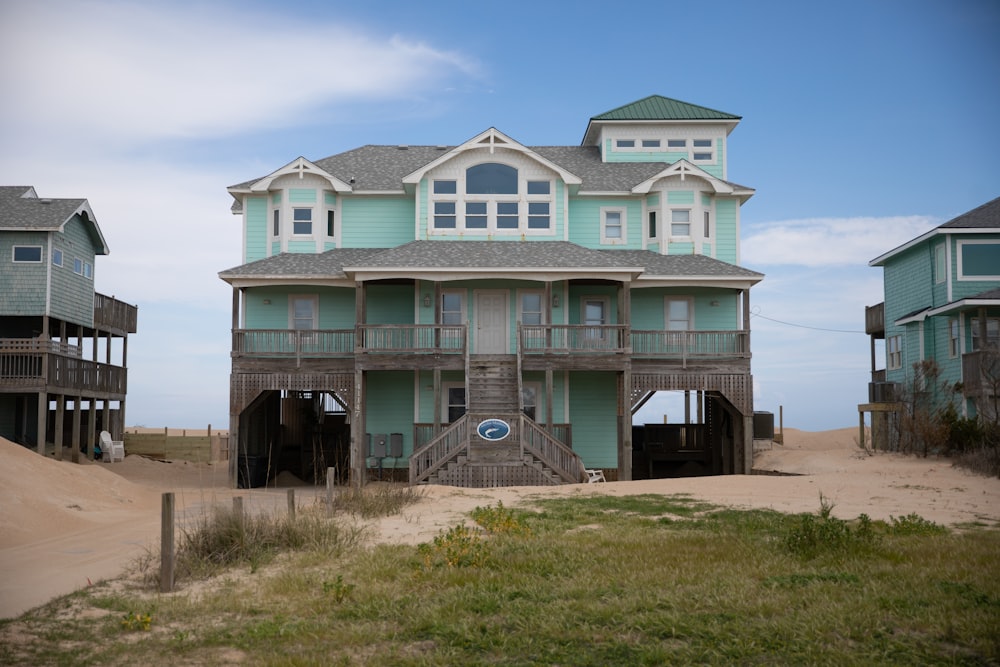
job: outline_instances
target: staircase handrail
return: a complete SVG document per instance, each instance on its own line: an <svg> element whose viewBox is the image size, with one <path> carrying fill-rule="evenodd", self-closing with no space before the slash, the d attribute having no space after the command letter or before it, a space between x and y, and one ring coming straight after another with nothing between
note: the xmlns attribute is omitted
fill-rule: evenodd
<svg viewBox="0 0 1000 667"><path fill-rule="evenodd" d="M468 415L463 415L445 429L428 443L413 453L409 461L409 481L411 485L427 481L430 475L463 452L468 450L469 443L468 420Z"/></svg>
<svg viewBox="0 0 1000 667"><path fill-rule="evenodd" d="M585 467L578 454L550 434L534 421L525 415L521 415L520 419L521 437L520 436L522 450L538 459L554 471L564 481L570 483L579 483L585 481Z"/></svg>

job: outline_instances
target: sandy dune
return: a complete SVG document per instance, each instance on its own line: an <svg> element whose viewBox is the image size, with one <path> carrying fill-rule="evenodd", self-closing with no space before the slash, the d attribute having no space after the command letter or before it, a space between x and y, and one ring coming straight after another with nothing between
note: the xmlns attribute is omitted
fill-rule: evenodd
<svg viewBox="0 0 1000 667"><path fill-rule="evenodd" d="M165 463L133 455L116 464L56 462L0 438L0 507L0 617L11 617L93 582L118 576L132 559L158 544L162 492L174 492L180 518L200 517L208 508L240 496L252 511L286 511L287 489L236 490L228 488L225 464ZM815 433L785 429L785 445L775 445L755 455L755 469L790 474L786 476L755 475L656 480L602 484L472 490L435 486L425 487L425 498L399 515L379 521L376 532L382 540L415 544L426 541L461 519L472 508L501 501L509 506L530 502L533 496L588 494L686 494L722 505L773 509L789 512L810 512L818 510L820 494L834 504L834 515L850 519L863 512L878 520L915 513L935 522L952 525L975 521L1000 524L1000 480L969 474L940 459L922 459L889 454L867 455L854 445L855 428ZM296 488L298 505L312 504L323 496L322 489Z"/></svg>

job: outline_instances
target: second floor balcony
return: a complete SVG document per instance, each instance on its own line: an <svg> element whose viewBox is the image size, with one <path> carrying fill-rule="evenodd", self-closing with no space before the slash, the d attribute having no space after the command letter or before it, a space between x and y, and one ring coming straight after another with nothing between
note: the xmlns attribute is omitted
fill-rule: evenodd
<svg viewBox="0 0 1000 667"><path fill-rule="evenodd" d="M349 329L322 330L238 329L233 331L232 356L235 360L268 359L301 365L305 360L340 359L346 363L357 358L388 357L400 363L405 356L412 362L422 357L462 359L476 350L466 325L436 325L405 324L379 325L365 324ZM750 360L749 332L740 330L692 331L632 330L624 325L519 325L509 353L521 355L527 362L533 359L600 358L611 357L674 362L684 366L689 362L700 360Z"/></svg>

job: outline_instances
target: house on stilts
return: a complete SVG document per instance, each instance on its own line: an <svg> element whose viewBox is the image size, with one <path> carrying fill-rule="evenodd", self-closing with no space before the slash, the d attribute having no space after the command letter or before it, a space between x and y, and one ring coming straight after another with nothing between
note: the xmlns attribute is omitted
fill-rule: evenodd
<svg viewBox="0 0 1000 667"><path fill-rule="evenodd" d="M95 291L96 258L110 252L87 199L42 199L31 186L4 186L0 188L0 436L62 459L64 448L69 448L74 462L83 454L92 459L100 431L108 431L116 441L123 437L127 381L127 338L137 330L137 307Z"/></svg>
<svg viewBox="0 0 1000 667"><path fill-rule="evenodd" d="M218 274L233 288L230 419L230 473L234 484L260 486L283 470L315 482L329 469L357 484L373 478L474 487L584 482L586 469L600 469L610 481L672 473L743 474L751 469L753 417L750 354L750 289L764 276L739 265L740 207L755 191L728 180L726 143L740 116L653 95L591 118L579 146L526 146L493 127L457 145L367 145L315 161L300 157L273 172L230 187L234 213L242 219L243 264ZM664 391L683 392L697 401L696 416L682 424L633 432L632 416L651 396Z"/></svg>

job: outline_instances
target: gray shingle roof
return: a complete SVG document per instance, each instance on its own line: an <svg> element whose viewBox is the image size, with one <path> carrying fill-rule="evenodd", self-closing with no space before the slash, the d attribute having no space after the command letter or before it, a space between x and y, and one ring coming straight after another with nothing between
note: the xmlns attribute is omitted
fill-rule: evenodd
<svg viewBox="0 0 1000 667"><path fill-rule="evenodd" d="M939 226L941 228L1000 228L1000 196Z"/></svg>
<svg viewBox="0 0 1000 667"><path fill-rule="evenodd" d="M435 241L414 241L394 248L338 249L319 254L285 253L224 271L219 274L221 278L286 277L302 277L347 278L343 268L386 269L478 269L501 268L524 269L597 269L612 270L644 266L646 277L688 276L693 277L724 277L759 280L762 274L708 257L697 255L661 255L650 251L634 250L594 250L570 242L558 241L521 242L517 241L479 241L457 242Z"/></svg>
<svg viewBox="0 0 1000 667"><path fill-rule="evenodd" d="M23 230L56 231L86 203L86 199L45 199L35 196L32 186L2 186L0 190L0 228Z"/></svg>

